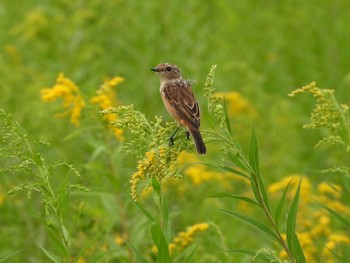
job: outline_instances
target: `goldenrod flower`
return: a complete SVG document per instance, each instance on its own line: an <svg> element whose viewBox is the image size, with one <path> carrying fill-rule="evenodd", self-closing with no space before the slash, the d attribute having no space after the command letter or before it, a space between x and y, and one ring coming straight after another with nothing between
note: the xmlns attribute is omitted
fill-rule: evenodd
<svg viewBox="0 0 350 263"><path fill-rule="evenodd" d="M173 254L175 250L181 251L191 244L193 241L194 236L199 232L205 231L209 228L209 224L207 223L200 223L187 227L186 231L179 232L178 234L169 245L169 252ZM154 253L154 254L158 253L157 249L154 245L151 249L152 253Z"/></svg>
<svg viewBox="0 0 350 263"><path fill-rule="evenodd" d="M82 110L85 106L85 102L81 95L78 87L69 79L65 77L63 73L60 73L56 80L56 84L51 88L46 88L41 90L41 97L42 101L46 102L50 102L55 100L59 98L63 98L63 107L66 111L65 112L56 114L56 117L62 118L67 116L67 114L71 116L70 120L73 125L79 126L80 124L79 120L80 120Z"/></svg>
<svg viewBox="0 0 350 263"><path fill-rule="evenodd" d="M175 155L175 156L179 155L172 152L176 149L170 148L172 149L168 150L164 147L159 147L158 149L154 149L150 151L146 152L145 157L138 162L138 168L137 166L138 171L133 174L130 180L131 184L131 193L132 199L136 201L138 198L139 193L138 189L140 181L142 181L148 178L157 178L158 181L161 182L168 176L174 175L177 171L177 160L172 160L171 156Z"/></svg>
<svg viewBox="0 0 350 263"><path fill-rule="evenodd" d="M96 91L96 95L91 98L90 102L93 104L97 104L101 110L105 110L114 106L116 106L119 104L116 97L115 87L124 81L124 78L120 77L115 77L107 81ZM113 132L118 141L123 141L124 139L123 134L123 130L119 128L114 127L111 123L115 122L118 118L116 114L104 114L103 117L107 122L109 125L109 127Z"/></svg>

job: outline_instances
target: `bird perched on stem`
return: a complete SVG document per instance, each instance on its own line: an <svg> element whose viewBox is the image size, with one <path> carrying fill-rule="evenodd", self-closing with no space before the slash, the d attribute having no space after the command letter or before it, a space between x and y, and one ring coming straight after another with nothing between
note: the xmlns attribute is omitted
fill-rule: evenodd
<svg viewBox="0 0 350 263"><path fill-rule="evenodd" d="M181 125L187 129L192 136L198 153L201 154L206 154L206 148L199 130L200 124L200 111L198 103L191 88L191 81L183 79L181 75L181 70L175 65L167 63L163 63L154 68L150 69L155 72L156 72L160 79L160 93L165 106L170 115ZM170 144L173 144L173 138L178 128L170 138Z"/></svg>

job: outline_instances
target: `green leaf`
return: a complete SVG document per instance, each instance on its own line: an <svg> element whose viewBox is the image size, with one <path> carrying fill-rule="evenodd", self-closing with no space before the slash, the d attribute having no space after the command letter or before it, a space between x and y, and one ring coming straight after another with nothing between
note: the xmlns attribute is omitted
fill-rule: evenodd
<svg viewBox="0 0 350 263"><path fill-rule="evenodd" d="M210 197L226 197L230 198L237 199L250 203L254 205L259 206L259 204L254 200L250 198L243 196L235 195L223 192L219 193L216 193L212 195L208 196L208 197L212 198Z"/></svg>
<svg viewBox="0 0 350 263"><path fill-rule="evenodd" d="M245 171L252 172L253 172L252 168L244 162L244 161L240 155L238 151L237 153L228 152L227 155L234 164L241 169Z"/></svg>
<svg viewBox="0 0 350 263"><path fill-rule="evenodd" d="M349 220L348 220L340 214L334 210L321 203L318 204L320 205L325 209L332 215L337 219L350 231L350 224Z"/></svg>
<svg viewBox="0 0 350 263"><path fill-rule="evenodd" d="M0 263L5 261L11 257L17 254L22 251L24 250L22 249L20 249L13 252L10 252L8 255L3 258L0 259Z"/></svg>
<svg viewBox="0 0 350 263"><path fill-rule="evenodd" d="M250 143L249 148L249 161L250 165L254 171L250 176L252 187L253 192L258 202L265 208L270 212L271 212L268 198L265 187L260 174L259 167L258 145L254 128L253 127L252 131Z"/></svg>
<svg viewBox="0 0 350 263"><path fill-rule="evenodd" d="M197 251L198 246L195 246L181 262L184 263L192 263L193 261L193 254L194 256L196 249Z"/></svg>
<svg viewBox="0 0 350 263"><path fill-rule="evenodd" d="M295 232L296 224L296 220L297 216L298 208L300 193L300 189L302 181L301 179L291 205L289 211L287 215L287 224L286 237L288 246L293 256L299 260L301 260L297 262L300 263L306 262L305 259L303 252L300 246L298 238Z"/></svg>
<svg viewBox="0 0 350 263"><path fill-rule="evenodd" d="M279 226L281 218L283 213L283 209L286 195L288 191L290 185L293 179L291 179L284 190L280 200L277 206L277 208L275 214L275 222L278 229L279 229Z"/></svg>
<svg viewBox="0 0 350 263"><path fill-rule="evenodd" d="M256 175L259 175L259 162L258 149L258 145L254 128L252 128L251 141L250 139L249 150L249 163L253 170Z"/></svg>
<svg viewBox="0 0 350 263"><path fill-rule="evenodd" d="M264 184L260 175L257 175L257 176L259 187L260 192L265 204L266 209L271 213L270 204L269 206L269 201L265 186L264 185Z"/></svg>
<svg viewBox="0 0 350 263"><path fill-rule="evenodd" d="M158 178L153 177L152 180L152 186L155 191L158 195L160 198L161 191L161 187L160 182L156 179Z"/></svg>
<svg viewBox="0 0 350 263"><path fill-rule="evenodd" d="M151 233L152 239L154 242L158 250L157 261L157 263L165 263L170 262L169 251L168 244L165 239L164 235L160 226L157 222L153 222L151 226Z"/></svg>
<svg viewBox="0 0 350 263"><path fill-rule="evenodd" d="M155 220L151 214L138 202L135 202L136 205L143 213L150 221L154 222Z"/></svg>
<svg viewBox="0 0 350 263"><path fill-rule="evenodd" d="M249 179L249 176L245 173L240 170L231 167L225 166L218 166L208 163L197 163L200 164L213 168L225 171L226 172L227 172L244 177L244 178ZM196 164L195 162L194 164Z"/></svg>
<svg viewBox="0 0 350 263"><path fill-rule="evenodd" d="M301 263L306 263L306 259L305 257L302 249L298 238L295 232L294 235L294 253L293 253L296 259L296 262Z"/></svg>
<svg viewBox="0 0 350 263"><path fill-rule="evenodd" d="M43 252L44 252L46 256L52 260L53 262L57 263L61 263L62 261L60 257L45 249L44 247L40 246L39 246Z"/></svg>
<svg viewBox="0 0 350 263"><path fill-rule="evenodd" d="M128 246L133 250L136 256L136 262L141 263L148 263L148 262L141 252L139 251L132 245L127 241L125 241Z"/></svg>
<svg viewBox="0 0 350 263"><path fill-rule="evenodd" d="M223 106L225 117L225 121L227 129L228 132L230 136L232 136L232 132L230 122L228 113L227 109L227 105L225 97L224 96Z"/></svg>
<svg viewBox="0 0 350 263"><path fill-rule="evenodd" d="M241 221L245 222L258 229L259 229L264 232L271 238L275 241L278 242L279 239L278 238L276 234L268 227L256 220L252 218L242 215L238 213L226 210L220 209L218 210L222 211L222 212L241 220Z"/></svg>
<svg viewBox="0 0 350 263"><path fill-rule="evenodd" d="M170 237L169 220L169 209L167 200L165 196L163 195L162 194L161 200L161 204L162 222L163 226L162 227L164 231L164 235L167 241L169 241Z"/></svg>
<svg viewBox="0 0 350 263"><path fill-rule="evenodd" d="M258 259L259 259L270 262L274 262L275 261L270 261L274 259L273 257L265 254L258 254L257 256L257 252L249 250L241 249L231 249L233 250L229 250L226 252L238 253L240 254L249 255Z"/></svg>

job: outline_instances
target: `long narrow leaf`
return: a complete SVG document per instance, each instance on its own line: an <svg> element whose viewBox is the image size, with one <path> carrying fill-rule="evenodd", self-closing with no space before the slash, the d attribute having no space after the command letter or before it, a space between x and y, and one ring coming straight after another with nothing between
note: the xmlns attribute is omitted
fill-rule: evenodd
<svg viewBox="0 0 350 263"><path fill-rule="evenodd" d="M57 263L61 263L62 261L60 257L49 251L44 248L45 247L40 246L41 250L45 253L46 256L54 262Z"/></svg>
<svg viewBox="0 0 350 263"><path fill-rule="evenodd" d="M258 149L258 145L254 128L252 130L251 138L249 146L249 163L252 168L253 169L255 174L259 175L259 162Z"/></svg>
<svg viewBox="0 0 350 263"><path fill-rule="evenodd" d="M318 204L320 205L325 209L332 215L337 219L349 230L350 230L350 221L334 210L321 203Z"/></svg>
<svg viewBox="0 0 350 263"><path fill-rule="evenodd" d="M196 249L197 251L198 245L194 247L186 256L182 261L182 263L192 263L193 261L193 254L194 256Z"/></svg>
<svg viewBox="0 0 350 263"><path fill-rule="evenodd" d="M0 259L0 263L5 261L11 257L17 254L22 251L24 250L22 249L20 249L13 252L10 252L9 254L4 257Z"/></svg>
<svg viewBox="0 0 350 263"><path fill-rule="evenodd" d="M263 224L256 220L252 218L242 215L238 213L226 210L220 209L218 209L224 213L234 217L241 220L241 221L245 222L258 229L259 229L267 234L271 238L275 241L278 242L278 238L276 234L269 228Z"/></svg>
<svg viewBox="0 0 350 263"><path fill-rule="evenodd" d="M302 181L301 179L298 186L298 187L287 215L287 229L286 233L287 243L290 250L294 257L300 259L300 260L305 259L305 258L301 249L300 246L298 238L295 232L296 224L296 220L297 216L298 208L300 193L300 189ZM304 261L300 261L301 263Z"/></svg>
<svg viewBox="0 0 350 263"><path fill-rule="evenodd" d="M244 201L248 203L250 203L254 205L259 206L259 204L257 202L250 198L243 196L229 194L229 193L222 192L220 193L216 193L212 195L208 196L209 197L225 197L229 198L238 199L242 201Z"/></svg>
<svg viewBox="0 0 350 263"><path fill-rule="evenodd" d="M216 166L212 164L208 163L198 163L200 164L217 169L223 170L230 173L241 176L247 179L249 179L249 176L247 174L240 170L236 169L232 167L224 166Z"/></svg>
<svg viewBox="0 0 350 263"><path fill-rule="evenodd" d="M258 187L256 182L256 178L254 173L251 173L250 176L250 181L252 190L255 198L258 202L260 205L261 203Z"/></svg>
<svg viewBox="0 0 350 263"><path fill-rule="evenodd" d="M263 182L261 177L259 173L257 176L259 186L258 186L262 197L265 204L266 209L271 213L271 209L270 208L268 196L266 190L266 189Z"/></svg>
<svg viewBox="0 0 350 263"><path fill-rule="evenodd" d="M155 220L151 214L138 202L135 202L136 205L143 213L150 221L154 222Z"/></svg>
<svg viewBox="0 0 350 263"><path fill-rule="evenodd" d="M252 168L244 162L238 153L236 153L228 152L227 155L234 164L241 169L248 172L254 172Z"/></svg>
<svg viewBox="0 0 350 263"><path fill-rule="evenodd" d="M273 260L273 257L265 254L258 254L254 251L242 249L231 249L233 250L229 250L226 252L237 253L243 254L245 255L249 255L251 256L265 261L272 262L271 260Z"/></svg>
<svg viewBox="0 0 350 263"><path fill-rule="evenodd" d="M161 228L159 224L157 222L153 222L151 226L151 235L154 242L158 250L157 261L157 263L165 263L170 262L169 253L168 243L166 241Z"/></svg>
<svg viewBox="0 0 350 263"><path fill-rule="evenodd" d="M163 224L162 228L164 232L164 233L165 238L168 242L170 238L170 232L168 226L169 228L169 209L167 200L165 196L161 192L161 206L162 220L162 224Z"/></svg>
<svg viewBox="0 0 350 263"><path fill-rule="evenodd" d="M306 259L302 249L298 238L295 232L294 235L294 255L296 259L297 262L300 263L306 263Z"/></svg>
<svg viewBox="0 0 350 263"><path fill-rule="evenodd" d="M225 123L230 136L232 136L231 123L230 125L229 117L227 109L227 105L225 97L224 96L223 110L224 108L225 118Z"/></svg>
<svg viewBox="0 0 350 263"><path fill-rule="evenodd" d="M134 252L136 256L136 261L139 263L148 263L148 261L144 257L140 251L139 251L132 245L127 241L126 242L126 243Z"/></svg>
<svg viewBox="0 0 350 263"><path fill-rule="evenodd" d="M284 204L286 195L288 191L290 185L293 179L291 179L285 188L282 195L280 200L277 206L275 214L275 222L278 229L279 229L279 226L283 211Z"/></svg>

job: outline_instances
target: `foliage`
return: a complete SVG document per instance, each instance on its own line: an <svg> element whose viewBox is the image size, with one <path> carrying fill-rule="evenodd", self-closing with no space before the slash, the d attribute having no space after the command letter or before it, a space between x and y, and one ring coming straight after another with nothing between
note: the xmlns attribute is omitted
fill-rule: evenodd
<svg viewBox="0 0 350 263"><path fill-rule="evenodd" d="M304 255L307 262L346 262L349 257L349 204L350 188L348 159L349 131L348 100L350 93L348 34L346 25L350 24L349 1L308 1L304 3L264 1L150 1L141 4L137 1L70 1L66 0L17 2L4 0L0 4L0 61L1 89L0 198L0 262L177 262L275 262L302 261ZM180 67L185 78L196 79L193 88L201 107L201 131L208 150L205 156L193 154L193 143L182 132L178 132L172 148L167 140L176 127L167 114L159 95L159 82L148 69L162 62L175 63ZM214 67L206 79L211 64L218 64L214 79ZM292 99L287 94L299 95Z"/></svg>

